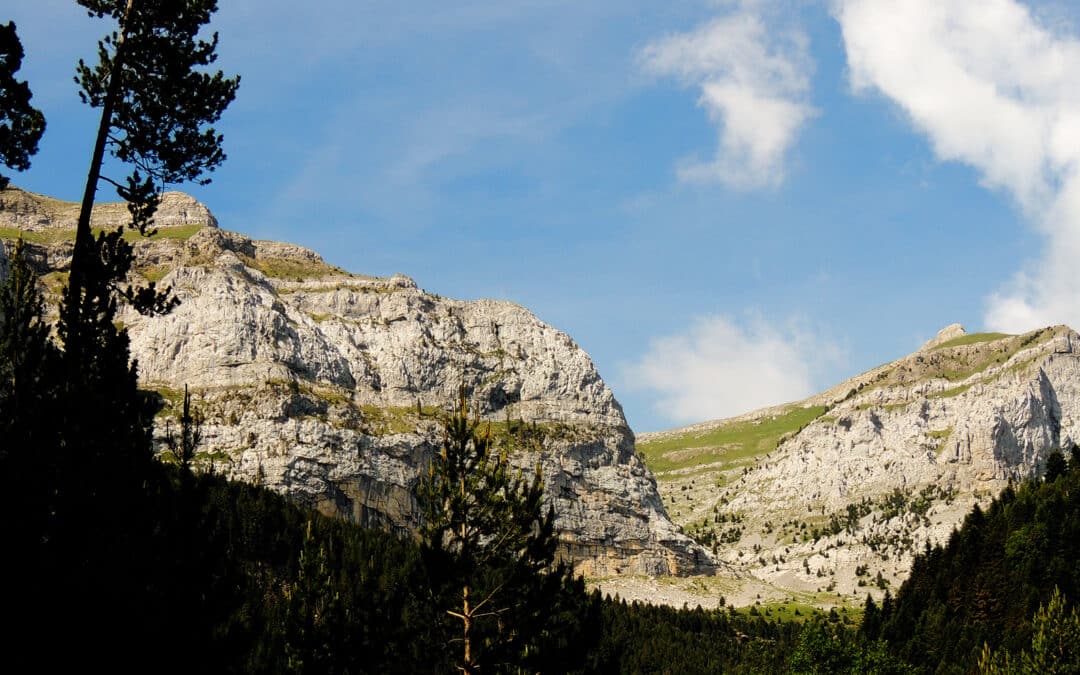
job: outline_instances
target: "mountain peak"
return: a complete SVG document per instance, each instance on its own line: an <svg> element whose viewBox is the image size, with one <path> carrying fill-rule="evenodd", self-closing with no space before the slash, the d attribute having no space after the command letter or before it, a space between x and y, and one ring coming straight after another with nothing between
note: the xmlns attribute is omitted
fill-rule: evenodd
<svg viewBox="0 0 1080 675"><path fill-rule="evenodd" d="M5 226L29 232L43 232L49 230L74 230L77 223L80 205L23 190L13 186L0 191L0 222ZM187 193L170 191L162 194L153 224L159 228L170 228L190 226L218 227L218 221L209 208ZM126 202L102 202L95 204L92 213L92 227L110 229L126 225L131 221Z"/></svg>
<svg viewBox="0 0 1080 675"><path fill-rule="evenodd" d="M939 330L934 338L927 342L921 347L920 351L926 351L951 340L967 335L966 331L960 323L952 323Z"/></svg>

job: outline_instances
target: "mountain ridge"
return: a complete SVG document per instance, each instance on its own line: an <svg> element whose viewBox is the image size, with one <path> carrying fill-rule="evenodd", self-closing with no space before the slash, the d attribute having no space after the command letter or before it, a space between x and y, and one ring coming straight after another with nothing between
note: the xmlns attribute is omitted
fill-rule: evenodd
<svg viewBox="0 0 1080 675"><path fill-rule="evenodd" d="M669 521L652 476L634 451L634 438L620 406L588 357L568 335L546 324L519 305L498 300L458 301L427 293L406 276L382 278L351 274L327 264L313 251L289 244L254 240L219 228L212 213L183 194L163 201L154 238L132 238L136 257L130 280L170 286L182 303L165 317L144 317L125 307L117 316L129 333L142 387L157 391L164 406L156 421L155 445L164 452L168 430L177 424L182 387L190 386L205 417L199 464L235 479L258 483L317 510L373 526L408 531L418 524L415 490L421 472L440 444L439 412L451 409L464 385L477 412L503 440L517 445L511 461L526 473L541 469L549 502L555 507L562 554L583 574L684 574L714 570L710 557ZM72 235L71 205L17 190L0 192L0 275L17 236L25 237L28 255L54 305L70 260ZM121 207L105 204L94 211L122 219ZM99 218L94 227L112 227L110 218Z"/></svg>
<svg viewBox="0 0 1080 675"><path fill-rule="evenodd" d="M913 554L928 543L943 543L973 505L984 505L1012 480L1041 475L1048 453L1080 441L1080 335L1067 326L1048 327L1021 335L967 334L955 323L911 354L882 365L800 401L671 430L639 434L638 447L655 473L672 519L737 573L754 580L775 597L847 598L850 603L869 592L879 596L906 576Z"/></svg>

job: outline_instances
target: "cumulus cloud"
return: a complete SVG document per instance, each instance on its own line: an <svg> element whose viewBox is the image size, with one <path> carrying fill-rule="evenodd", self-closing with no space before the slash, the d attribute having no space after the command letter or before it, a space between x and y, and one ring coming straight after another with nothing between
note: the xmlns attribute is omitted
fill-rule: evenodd
<svg viewBox="0 0 1080 675"><path fill-rule="evenodd" d="M986 317L988 327L1013 333L1056 322L1080 323L1080 298L1073 280L1076 260L1080 259L1080 92L1075 79L1080 69L1080 39L1048 28L1024 5L1014 0L837 0L833 12L841 26L853 86L856 91L878 91L901 107L919 131L926 135L939 159L958 161L976 168L986 186L1006 191L1047 238L1044 257L1016 275L1006 287L989 296Z"/></svg>
<svg viewBox="0 0 1080 675"><path fill-rule="evenodd" d="M687 85L700 89L699 104L718 126L718 145L715 157L708 161L685 160L679 170L680 179L695 182L719 182L738 189L748 189L778 185L784 177L786 156L802 127L816 112L807 101L812 65L804 33L793 29L779 32L769 30L756 3L744 3L742 8L729 15L717 18L691 32L673 35L647 45L639 55L645 70L659 76L674 76Z"/></svg>
<svg viewBox="0 0 1080 675"><path fill-rule="evenodd" d="M684 334L661 337L653 340L648 351L640 360L624 369L624 378L632 388L654 390L657 395L656 410L675 423L696 422L732 416L755 409L801 399L817 391L823 370L842 361L842 352L835 344L801 322L791 321L782 326L775 326L758 317L751 317L743 326L725 315L698 317Z"/></svg>

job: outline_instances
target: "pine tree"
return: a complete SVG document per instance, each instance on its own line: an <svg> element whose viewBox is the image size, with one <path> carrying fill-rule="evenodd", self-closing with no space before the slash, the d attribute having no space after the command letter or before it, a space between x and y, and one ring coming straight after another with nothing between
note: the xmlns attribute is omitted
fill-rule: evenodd
<svg viewBox="0 0 1080 675"><path fill-rule="evenodd" d="M346 608L335 586L335 572L330 565L330 551L331 541L312 532L312 520L308 519L296 577L285 589L284 610L284 653L287 671L293 673L328 674L348 671L342 662L345 655L341 653L339 634L346 622Z"/></svg>
<svg viewBox="0 0 1080 675"><path fill-rule="evenodd" d="M0 448L0 457L9 453L16 438L33 432L22 425L39 405L45 378L46 360L54 354L48 338L49 327L44 320L44 303L37 286L38 280L27 260L27 254L23 240L19 238L11 257L7 276L0 290L0 434L6 441L4 448Z"/></svg>
<svg viewBox="0 0 1080 675"><path fill-rule="evenodd" d="M56 446L56 426L52 416L58 380L58 352L49 339L47 325L44 320L44 303L37 286L38 280L29 264L24 243L19 239L9 261L7 276L0 288L0 440L0 503L5 513L18 513L20 517L4 519L8 536L4 538L15 549L29 550L46 534L49 509L48 485L54 472L50 450Z"/></svg>
<svg viewBox="0 0 1080 675"><path fill-rule="evenodd" d="M221 71L211 74L200 69L216 62L217 33L208 41L197 37L217 8L217 0L177 0L165 3L148 0L76 0L94 16L115 19L118 28L98 43L98 63L92 67L80 60L77 71L83 101L102 111L78 224L79 238L90 234L90 214L99 179L112 183L122 198L129 203L135 227L144 232L150 225L160 192L167 183L194 181L203 184L210 182L203 174L216 168L226 157L221 147L222 137L211 126L235 97L240 77L226 78ZM106 148L121 162L131 165L132 169L124 184L100 174Z"/></svg>
<svg viewBox="0 0 1080 675"><path fill-rule="evenodd" d="M152 230L153 217L166 184L189 181L210 182L202 176L225 160L221 137L212 126L235 96L240 78L227 78L219 71L212 74L201 70L216 60L217 33L208 41L197 36L217 7L216 0L177 0L163 3L150 0L76 0L93 16L115 19L118 28L98 43L98 63L92 67L80 59L76 75L83 101L102 110L78 220L70 276L64 304L65 348L73 367L78 367L97 344L114 338L94 331L107 328L97 319L105 303L99 291L103 282L112 293L130 267L130 247L119 238L94 240L89 224L99 180L114 184L120 197L128 203L132 227L145 234ZM127 288L123 294L142 312L167 312L174 304L167 292L157 292L152 283L144 289ZM100 173L106 149L121 162L132 168L123 183Z"/></svg>
<svg viewBox="0 0 1080 675"><path fill-rule="evenodd" d="M201 442L203 417L201 411L192 408L191 401L191 396L187 385L185 385L180 420L180 430L179 437L174 437L170 431L167 436L166 442L180 467L182 476L186 479L190 476L192 462L195 456L196 449Z"/></svg>
<svg viewBox="0 0 1080 675"><path fill-rule="evenodd" d="M554 510L542 508L543 488L539 467L531 481L512 469L506 448L495 448L490 426L468 416L466 401L462 395L458 411L446 420L443 445L419 491L424 516L421 533L441 603L450 622L451 642L458 651L457 669L466 674L527 663L546 628L544 622L568 575L562 567L552 570L556 541L553 530Z"/></svg>
<svg viewBox="0 0 1080 675"><path fill-rule="evenodd" d="M15 73L20 69L24 52L14 24L10 22L5 26L0 23L0 163L19 171L29 168L31 155L36 154L38 143L45 129L45 119L42 113L30 105L32 95L27 82L16 80ZM0 190L6 188L10 179L0 174Z"/></svg>
<svg viewBox="0 0 1080 675"><path fill-rule="evenodd" d="M1043 478L1046 482L1051 482L1063 476L1067 473L1067 464L1064 455L1058 450L1054 450L1048 456L1046 460Z"/></svg>
<svg viewBox="0 0 1080 675"><path fill-rule="evenodd" d="M1003 649L996 652L984 643L978 666L979 672L988 675L1008 674L1027 675L1048 675L1080 672L1080 614L1075 607L1067 611L1065 599L1056 586L1048 603L1040 606L1032 620L1033 632L1030 651L1025 650L1018 655L1012 654Z"/></svg>

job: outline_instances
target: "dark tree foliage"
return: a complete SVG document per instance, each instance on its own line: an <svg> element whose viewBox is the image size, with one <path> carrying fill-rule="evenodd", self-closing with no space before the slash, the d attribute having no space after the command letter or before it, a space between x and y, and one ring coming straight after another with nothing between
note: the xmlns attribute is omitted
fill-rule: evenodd
<svg viewBox="0 0 1080 675"><path fill-rule="evenodd" d="M51 360L55 358L55 351L48 339L49 328L44 319L44 302L37 287L37 279L28 262L24 242L20 239L15 246L8 265L7 275L0 289L0 425L0 436L10 441L16 436L26 434L26 441L31 441L38 430L23 425L38 411L46 394L43 390ZM0 450L0 458L6 455L13 444L6 443Z"/></svg>
<svg viewBox="0 0 1080 675"><path fill-rule="evenodd" d="M148 0L77 0L93 17L110 17L118 27L98 43L98 62L92 66L80 60L77 71L82 100L103 111L79 220L79 236L88 235L90 213L106 147L120 161L132 167L132 172L123 183L105 178L116 186L119 196L129 203L134 225L142 232L149 228L158 197L165 184L195 181L204 184L210 181L202 176L225 161L221 137L212 126L235 97L240 77L226 78L220 70L213 74L202 70L216 61L217 33L206 41L198 35L217 8L217 0L175 0L167 3Z"/></svg>
<svg viewBox="0 0 1080 675"><path fill-rule="evenodd" d="M203 415L201 411L193 407L189 388L185 384L181 415L179 419L179 435L174 435L170 428L167 433L166 444L181 470L182 475L189 475L191 471L191 464L194 459L197 448L201 442L202 434Z"/></svg>
<svg viewBox="0 0 1080 675"><path fill-rule="evenodd" d="M810 622L803 627L788 662L791 675L908 675L915 670L888 652L887 644L883 640L870 641L860 638L852 632L845 630L843 626L818 619Z"/></svg>
<svg viewBox="0 0 1080 675"><path fill-rule="evenodd" d="M108 301L101 294L116 292L130 265L130 247L119 236L93 239L90 220L99 179L115 184L118 195L128 203L132 226L145 235L151 227L162 189L169 183L189 181L209 182L203 175L223 162L222 137L212 126L235 96L240 79L203 71L216 60L217 34L205 41L198 35L217 7L215 0L179 0L168 2L145 0L77 0L93 17L113 19L118 27L98 43L98 62L92 66L80 60L76 76L84 102L102 110L79 216L64 309L65 346L72 367L78 367L94 344L116 339L101 330L100 316ZM152 284L142 289L128 288L121 294L143 313L167 312L175 305L167 290L159 293ZM123 183L100 174L106 150L132 170Z"/></svg>
<svg viewBox="0 0 1080 675"><path fill-rule="evenodd" d="M1055 586L1067 600L1080 596L1080 466L1073 465L1062 475L1051 481L1032 480L1016 488L1009 485L985 512L976 506L944 547L928 548L914 560L911 576L901 587L895 599L881 608L880 622L863 624L868 638L884 637L894 653L926 672L961 673L973 670L984 647L1020 654L1032 642L1032 619L1041 605L1049 604Z"/></svg>
<svg viewBox="0 0 1080 675"><path fill-rule="evenodd" d="M608 673L664 673L681 674L732 673L762 674L787 672L787 660L795 645L799 629L798 624L773 622L763 618L739 615L723 610L681 609L607 599L601 602L595 594L592 600L599 605L602 623L600 642L590 656L589 671Z"/></svg>
<svg viewBox="0 0 1080 675"><path fill-rule="evenodd" d="M1060 451L1056 450L1049 454L1047 458L1043 478L1048 482L1053 481L1065 475L1067 470L1067 464L1063 455Z"/></svg>
<svg viewBox="0 0 1080 675"><path fill-rule="evenodd" d="M37 287L37 278L30 267L26 248L20 239L10 256L6 277L0 287L0 507L7 516L0 520L4 540L15 550L32 548L46 530L50 501L49 488L56 471L57 426L53 418L58 382L59 354L48 338L48 327L43 318L44 304ZM10 564L22 563L18 555L0 558Z"/></svg>
<svg viewBox="0 0 1080 675"><path fill-rule="evenodd" d="M27 83L16 78L15 73L20 69L24 53L14 23L0 24L0 163L19 172L30 167L30 157L37 152L38 143L45 129L45 119L42 113L30 105L32 94ZM0 174L0 191L8 186L9 179Z"/></svg>
<svg viewBox="0 0 1080 675"><path fill-rule="evenodd" d="M1048 605L1041 606L1032 619L1032 633L1031 648L1020 653L1012 653L1003 650L995 652L985 645L978 664L979 672L985 675L1073 675L1080 671L1080 611L1075 606L1066 613L1066 601L1055 587Z"/></svg>
<svg viewBox="0 0 1080 675"><path fill-rule="evenodd" d="M149 530L147 491L152 474L148 428L150 413L136 387L133 369L128 364L126 336L111 329L117 340L89 353L87 362L75 374L67 366L67 354L52 344L42 317L43 305L21 243L12 257L10 271L0 293L3 318L0 327L0 371L4 376L0 394L1 469L6 540L18 554L3 557L5 579L16 579L6 605L19 615L18 627L32 636L52 630L71 630L73 639L101 649L109 643L97 641L103 630L125 630L144 610L137 589L146 582L145 549L137 545Z"/></svg>
<svg viewBox="0 0 1080 675"><path fill-rule="evenodd" d="M195 598L206 598L197 563L214 549L187 528L199 506L186 489L174 497L152 456L150 433L154 409L137 387L136 364L130 361L128 333L116 323L117 302L124 296L143 312L166 312L176 303L153 288L121 287L132 263L132 249L119 231L92 236L89 219L105 149L134 168L125 185L116 183L133 216L133 225L145 234L165 181L192 180L223 161L219 136L209 127L236 93L237 81L195 71L213 62L216 40L199 40L197 34L217 5L199 0L168 2L125 0L114 2L81 2L94 16L115 18L119 28L99 44L100 61L94 69L80 62L78 71L85 101L103 110L79 220L69 277L56 326L61 350L41 408L49 413L53 435L10 450L21 458L47 457L41 486L28 483L16 494L31 503L45 502L43 522L32 521L19 562L22 584L14 604L24 618L21 625L31 636L49 630L69 636L91 655L110 653L120 635L132 640L127 656L163 653L170 631L180 637L207 624L203 621L182 621ZM174 561L188 561L194 566L174 568ZM186 516L172 521L168 513Z"/></svg>
<svg viewBox="0 0 1080 675"><path fill-rule="evenodd" d="M580 665L574 661L574 642L584 636L576 602L584 593L564 565L555 565L554 510L542 508L543 488L538 466L531 481L510 466L507 447L496 448L488 426L468 416L464 395L458 411L446 419L443 447L431 466L429 476L422 483L419 495L424 517L421 533L437 603L446 613L442 621L453 662L461 672L472 673L480 670L549 669L558 663L558 670L571 671Z"/></svg>

